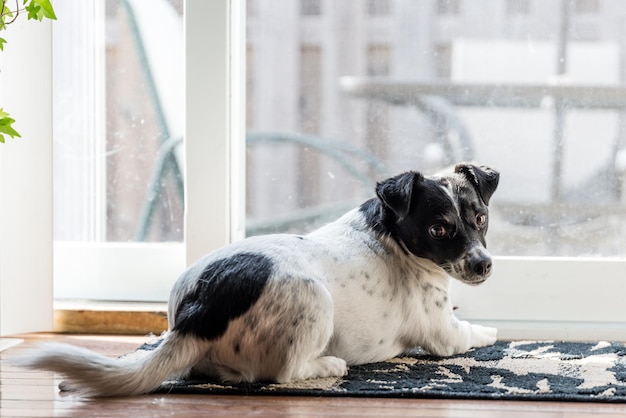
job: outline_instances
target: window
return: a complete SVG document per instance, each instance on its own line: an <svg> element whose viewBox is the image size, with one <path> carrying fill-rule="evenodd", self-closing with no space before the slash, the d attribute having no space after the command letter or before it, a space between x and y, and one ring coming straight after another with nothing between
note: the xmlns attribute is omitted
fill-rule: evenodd
<svg viewBox="0 0 626 418"><path fill-rule="evenodd" d="M56 297L117 298L117 286L107 289L102 284L121 274L116 267L126 264L112 261L133 249L151 259L152 250L158 251L167 268L155 261L145 263L158 278L160 270L174 276L183 266L182 246L173 244L183 242L183 163L181 155L184 126L183 5L181 1L158 0L148 9L143 8L134 0L108 0L101 2L64 2L57 5L60 15L71 17L54 27L53 111L54 115L54 235L56 250ZM165 289L155 292L141 290L147 300L160 299L167 295ZM164 243L156 246L134 244L139 242ZM123 297L134 299L141 297L130 292ZM83 268L77 268L76 259L84 261Z"/></svg>
<svg viewBox="0 0 626 418"><path fill-rule="evenodd" d="M155 33L133 1L111 0L102 3L82 4L69 2L59 5L62 15L73 16L67 23L55 26L54 110L55 114L55 240L60 241L182 241L182 189L177 190L176 183L182 181L177 159L170 159L157 183L150 185L148 181L155 170L159 150L172 136L181 135L182 97L165 91L164 78L174 72L176 79L182 79L182 66L175 67L170 60L165 66L159 63L160 57L155 55ZM166 30L178 32L175 39L182 42L182 18L172 3L160 3ZM157 200L153 208L146 208L151 187L164 198ZM85 21L94 21L94 29L87 30L80 24ZM167 94L169 105L161 98ZM74 65L78 58L83 66ZM178 100L178 106L170 105Z"/></svg>
<svg viewBox="0 0 626 418"><path fill-rule="evenodd" d="M181 268L170 274L159 268L168 256L174 263L187 264L205 252L243 236L241 163L248 152L247 234L277 231L305 231L334 218L372 195L372 183L392 172L416 168L429 172L460 159L473 159L499 167L503 180L493 200L489 244L497 258L495 276L479 288L454 287L459 316L500 327L502 338L623 338L624 250L624 144L622 124L624 91L620 59L626 41L621 36L620 1L602 2L612 19L605 22L602 38L592 43L559 37L558 15L533 16L531 24L517 27L495 24L486 32L483 14L499 17L502 7L494 2L463 14L452 28L441 22L433 2L414 2L397 13L401 20L368 27L363 13L350 14L349 3L335 3L321 34L310 26L302 29L292 13L275 13L285 5L257 1L257 14L248 17L248 39L232 28L243 25L239 2L186 0L185 108L184 171L193 175L185 177L185 241L159 253L161 243L111 242L84 244L107 229L101 218L108 211L85 209L98 228L76 229L78 243L66 264L79 279L94 279L74 272L83 264L101 267L122 266L117 272L107 270L96 288L101 297L115 297L110 287L145 295L148 289L159 286L167 290ZM18 192L37 186L41 201L30 193L16 194L2 182L3 214L13 207L5 196L29 198L27 208L1 217L4 226L24 225L28 239L15 248L6 244L9 228L0 228L0 250L4 256L9 247L27 259L47 253L36 245L50 223L51 208L46 208L46 179L50 178L51 165L45 162L52 152L45 147L12 168L28 167ZM449 43L449 81L437 79L436 45ZM105 163L92 168L78 167L88 181L86 190L102 190ZM386 105L386 135L372 136L371 106ZM20 293L3 285L9 280L6 270L0 270L2 314L11 295L20 303ZM414 104L415 96L438 97L435 112L424 112ZM76 149L92 161L103 156L97 140L91 149ZM46 272L36 271L25 283L46 286ZM317 172L307 175L301 164L314 153ZM236 110L247 106L247 148L242 147L244 119ZM98 245L112 250L109 258L89 259ZM111 10L85 7L82 15L106 17ZM104 131L97 121L81 129L96 138ZM316 195L301 196L296 187L310 180ZM401 84L403 94L385 95L384 84ZM102 114L98 103L78 97L93 113ZM240 65L244 54L250 60L245 78ZM88 45L91 63L102 58ZM557 56L559 42L565 42L567 54ZM89 82L92 90L102 89L95 76ZM248 85L247 104L243 104L242 86ZM425 19L430 25L402 24ZM563 73L556 73L557 63L564 60ZM87 72L98 75L94 68L85 64ZM268 24L281 30L263 31ZM86 24L90 29L103 30L101 26ZM18 86L20 72L13 71ZM46 83L46 76L33 80Z"/></svg>
<svg viewBox="0 0 626 418"><path fill-rule="evenodd" d="M414 15L398 16L400 20L376 25L371 32L352 36L345 34L369 28L364 17L354 16L355 22L315 28L289 23L291 32L277 31L275 37L257 38L252 31L247 42L255 46L254 61L247 76L254 86L247 97L254 105L249 116L249 131L280 131L342 141L364 149L394 171L419 167L441 167L460 158L471 158L503 168L503 185L498 192L496 214L503 221L492 244L500 255L623 257L621 170L617 163L626 146L620 134L621 104L604 98L608 94L621 94L620 50L625 42L617 25L607 25L607 36L592 44L561 38L560 25L554 24L551 32L545 32L546 15L533 16L534 24L513 31L495 20L489 37L474 20L483 13L496 16L497 4L490 10L467 4L468 13L450 33L431 32L430 26L409 25ZM293 153L294 183L282 177L281 188L302 207L327 201L326 190L344 190L338 194L349 197L354 188L342 185L327 156L306 146ZM414 104L421 99L419 88L433 92L450 105L434 118ZM401 97L387 96L376 84L381 80L388 84L407 82L417 91ZM369 87L380 92L355 95L340 85L343 76L360 77L364 89ZM271 170L272 157L253 157L256 179ZM352 5L336 6L328 11L331 20L348 13ZM428 161L422 150L441 147L441 161ZM279 27L288 21L272 20L274 6L268 5L263 17ZM396 29L405 19L410 30L398 41ZM406 39L429 39L429 48L417 47ZM252 213L261 213L263 204L249 204ZM555 8L549 22L558 22L561 17ZM566 54L559 58L558 42L564 43ZM302 43L304 39L319 39L317 44ZM297 103L296 112L281 111ZM413 12L419 16L427 9L416 7ZM259 24L259 18L251 18L251 24ZM433 25L437 27L437 17L432 15ZM276 47L282 54L269 53ZM300 51L291 57L287 51ZM260 169L264 159L269 166ZM274 194L268 200L279 201Z"/></svg>
<svg viewBox="0 0 626 418"><path fill-rule="evenodd" d="M479 289L459 289L460 315L501 326L508 335L589 335L595 329L614 330L616 317L600 302L588 301L595 313L580 309L571 300L586 301L590 292L622 288L625 269L623 161L626 145L621 126L623 103L618 98L623 93L620 58L626 46L618 21L606 21L604 37L592 43L580 42L562 21L561 8L542 9L541 13L531 14L529 1L507 1L505 15L499 2L432 1L400 4L397 19L369 24L368 17L351 14L351 3L336 3L325 12L328 24L317 28L283 16L274 4L259 4L259 15L249 16L248 47L254 48L253 65L248 65L248 111L248 167L247 233L310 231L371 196L374 182L389 174L411 169L433 172L460 160L473 160L498 167L502 171L501 184L493 200L489 244L500 270L490 283ZM598 269L604 272L602 282L589 291L582 276ZM526 14L523 25L508 25L508 14ZM280 28L273 36L254 30L265 25ZM474 305L473 298L489 298L489 308ZM334 158L344 148L351 148L351 157ZM539 306L525 307L529 299L538 301ZM560 291L567 283L582 287ZM606 2L617 12L620 2ZM458 15L452 27L448 15Z"/></svg>
<svg viewBox="0 0 626 418"><path fill-rule="evenodd" d="M155 0L148 9L140 6L136 0L108 0L102 3L64 2L59 5L59 14L74 17L55 27L55 100L55 112L62 123L55 127L55 153L57 172L55 176L55 205L59 215L55 220L55 298L70 298L142 301L167 301L172 284L184 267L212 248L222 246L239 233L238 214L230 214L231 202L241 202L240 194L229 192L241 179L238 162L229 159L243 149L234 142L227 144L225 139L244 133L226 105L231 102L241 109L241 82L231 89L230 80L237 80L237 67L244 61L238 53L226 54L228 38L234 45L241 36L244 15L238 5L223 1L214 2ZM206 60L207 47L217 55L221 50L230 61ZM197 19L210 14L216 21L207 29ZM183 234L183 198L186 206L187 232ZM193 170L194 177L187 181L183 180L184 170ZM183 10L197 10L198 15L183 17ZM230 16L241 16L241 21L230 21ZM183 27L187 32L187 42L183 44ZM185 57L194 61L185 67ZM185 94L187 83L194 84ZM216 160L207 163L205 155Z"/></svg>

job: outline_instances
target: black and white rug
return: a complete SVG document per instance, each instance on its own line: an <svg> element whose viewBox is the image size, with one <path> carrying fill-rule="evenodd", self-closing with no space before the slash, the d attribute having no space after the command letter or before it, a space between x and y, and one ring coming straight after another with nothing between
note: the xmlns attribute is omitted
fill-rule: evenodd
<svg viewBox="0 0 626 418"><path fill-rule="evenodd" d="M446 358L434 357L419 351L411 352L384 362L360 366L351 366L348 375L342 378L315 379L289 384L223 384L208 380L168 381L158 392L179 393L257 395L345 396L350 397L402 397L484 399L626 402L626 343L598 342L582 343L539 341L499 341L494 346L475 349L463 355ZM154 345L144 345L140 350L153 350Z"/></svg>

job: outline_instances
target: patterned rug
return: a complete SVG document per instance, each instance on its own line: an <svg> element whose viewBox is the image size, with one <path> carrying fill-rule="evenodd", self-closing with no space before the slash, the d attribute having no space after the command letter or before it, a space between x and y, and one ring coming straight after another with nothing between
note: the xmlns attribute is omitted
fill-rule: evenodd
<svg viewBox="0 0 626 418"><path fill-rule="evenodd" d="M348 375L342 378L315 379L289 384L226 384L200 379L166 382L158 392L177 393L258 395L295 395L318 396L446 398L483 399L626 402L626 344L605 342L581 343L540 341L499 341L494 346L475 349L463 355L446 358L434 357L420 351L411 352L384 362L351 367ZM152 350L156 344L143 346L138 350Z"/></svg>

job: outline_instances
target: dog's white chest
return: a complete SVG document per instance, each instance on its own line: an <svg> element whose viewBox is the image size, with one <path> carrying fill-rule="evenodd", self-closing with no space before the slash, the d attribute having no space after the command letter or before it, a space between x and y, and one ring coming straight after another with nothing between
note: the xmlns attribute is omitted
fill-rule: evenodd
<svg viewBox="0 0 626 418"><path fill-rule="evenodd" d="M332 297L334 306L334 329L333 336L326 350L327 354L343 358L350 364L359 364L387 359L398 354L419 339L429 325L428 306L435 306L432 300L435 295L431 290L433 285L426 286L420 276L428 273L402 261L391 252L385 252L383 245L373 250L371 236L358 238L338 233L335 226L331 232L332 242L325 240L325 235L323 230L312 238L320 244L320 251L331 248L332 255L318 258L319 277L324 281ZM446 283L448 278L444 274L440 278Z"/></svg>
<svg viewBox="0 0 626 418"><path fill-rule="evenodd" d="M369 270L357 269L346 269L343 276L331 278L328 285L334 304L334 336L329 345L327 352L345 359L352 364L358 364L387 359L397 354L405 348L406 342L404 336L408 333L406 324L410 322L412 328L420 322L419 315L420 307L408 300L407 290L401 286L395 286L390 282L388 272L383 269L374 269Z"/></svg>

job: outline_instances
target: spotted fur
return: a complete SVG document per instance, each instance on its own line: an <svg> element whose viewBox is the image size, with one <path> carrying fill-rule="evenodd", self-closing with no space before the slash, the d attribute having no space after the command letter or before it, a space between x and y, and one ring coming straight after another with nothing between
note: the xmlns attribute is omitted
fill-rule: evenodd
<svg viewBox="0 0 626 418"><path fill-rule="evenodd" d="M459 164L452 173L426 177L416 172L407 172L380 182L376 188L376 196L337 220L307 235L274 235L254 237L226 246L200 259L182 274L172 290L169 306L169 331L160 346L138 362L109 359L91 352L61 345L50 347L22 360L24 366L56 371L65 374L72 387L92 396L130 395L151 392L168 377L199 373L229 382L290 381L347 374L347 366L386 360L418 345L436 355L446 356L466 352L469 348L494 344L497 330L460 321L454 316L449 294L450 276L473 285L483 281L491 274L491 259L485 248L485 236L488 226L488 201L498 185L498 172L487 167Z"/></svg>

